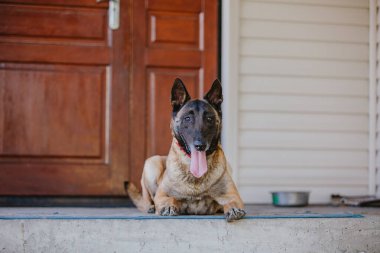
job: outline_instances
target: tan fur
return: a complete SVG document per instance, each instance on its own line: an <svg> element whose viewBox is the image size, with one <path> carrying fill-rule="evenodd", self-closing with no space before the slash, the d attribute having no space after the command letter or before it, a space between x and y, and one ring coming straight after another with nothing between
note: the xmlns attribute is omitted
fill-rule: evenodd
<svg viewBox="0 0 380 253"><path fill-rule="evenodd" d="M191 100L182 81L177 78L174 82L171 94L171 101L173 108L173 116L171 124L173 139L168 156L155 156L146 160L144 167L141 181L142 193L138 192L137 188L132 183L128 186L127 190L132 200L141 211L163 215L196 214L213 214L217 212L224 212L227 221L240 219L245 215L244 206L236 187L233 181L221 146L216 144L220 141L221 121L221 104L223 100L221 83L216 79L210 89L204 97L204 100ZM190 155L193 151L188 150L190 146L207 155L207 170L198 178L190 172L191 158L180 147L176 141L180 141ZM204 168L204 159L202 165Z"/></svg>
<svg viewBox="0 0 380 253"><path fill-rule="evenodd" d="M130 197L139 210L144 212L151 211L154 206L157 214L166 215L191 214L213 214L220 211L224 212L228 221L241 218L245 213L232 218L228 215L235 210L245 208L233 181L223 152L220 146L215 152L207 157L208 170L206 174L200 178L196 178L189 172L190 160L178 146L174 138L168 156L155 156L146 160L141 181L142 193L140 194L134 185L130 184L127 189Z"/></svg>

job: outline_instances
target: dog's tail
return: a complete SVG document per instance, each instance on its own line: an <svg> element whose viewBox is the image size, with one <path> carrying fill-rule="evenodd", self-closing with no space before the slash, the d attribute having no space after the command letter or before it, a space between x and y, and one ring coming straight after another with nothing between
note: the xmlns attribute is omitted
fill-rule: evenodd
<svg viewBox="0 0 380 253"><path fill-rule="evenodd" d="M129 182L126 186L126 188L128 195L134 204L140 211L145 212L151 212L152 205L149 200L143 198L142 194L135 185L131 182Z"/></svg>

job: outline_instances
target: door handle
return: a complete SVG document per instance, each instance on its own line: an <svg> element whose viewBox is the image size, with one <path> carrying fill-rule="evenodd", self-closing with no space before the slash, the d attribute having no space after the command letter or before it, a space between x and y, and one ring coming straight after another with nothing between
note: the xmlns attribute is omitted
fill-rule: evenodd
<svg viewBox="0 0 380 253"><path fill-rule="evenodd" d="M96 0L97 3L107 1L109 1L108 18L109 29L115 30L119 28L120 22L120 0Z"/></svg>

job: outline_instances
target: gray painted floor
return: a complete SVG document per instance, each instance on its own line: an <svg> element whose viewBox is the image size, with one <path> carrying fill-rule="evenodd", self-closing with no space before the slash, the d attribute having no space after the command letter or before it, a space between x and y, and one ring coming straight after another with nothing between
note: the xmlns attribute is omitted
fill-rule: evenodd
<svg viewBox="0 0 380 253"><path fill-rule="evenodd" d="M279 252L306 253L380 253L380 209L372 208L358 208L315 206L300 208L277 208L270 206L247 206L248 215L289 215L309 213L331 214L346 213L363 214L365 218L293 219L246 219L235 222L229 223L222 219L164 220L153 219L147 220L137 220L125 218L117 219L117 217L134 217L145 215L134 208L0 208L0 252L104 252L171 252L175 253L186 252L265 252L275 253ZM43 217L63 216L63 219L52 219ZM95 219L86 219L89 217L98 217Z"/></svg>
<svg viewBox="0 0 380 253"><path fill-rule="evenodd" d="M135 208L79 208L57 207L52 208L44 207L0 207L0 219L5 218L9 219L14 218L36 218L40 217L51 218L57 217L64 218L89 218L93 217L106 218L128 217L149 216L154 217L154 214L146 214L139 211ZM247 216L291 216L299 214L305 214L309 213L314 214L358 214L374 216L380 216L380 208L344 207L320 206L294 207L276 207L269 205L246 205Z"/></svg>

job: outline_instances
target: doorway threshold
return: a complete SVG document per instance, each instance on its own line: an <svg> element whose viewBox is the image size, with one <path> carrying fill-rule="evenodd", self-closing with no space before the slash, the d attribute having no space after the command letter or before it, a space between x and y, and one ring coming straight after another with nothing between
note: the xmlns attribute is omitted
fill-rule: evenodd
<svg viewBox="0 0 380 253"><path fill-rule="evenodd" d="M95 207L93 208L100 207L100 208L107 207L133 207L133 203L128 197L124 196L115 197L103 196L94 197L70 196L63 197L61 196L57 197L47 196L8 196L10 197L0 196L0 207Z"/></svg>

